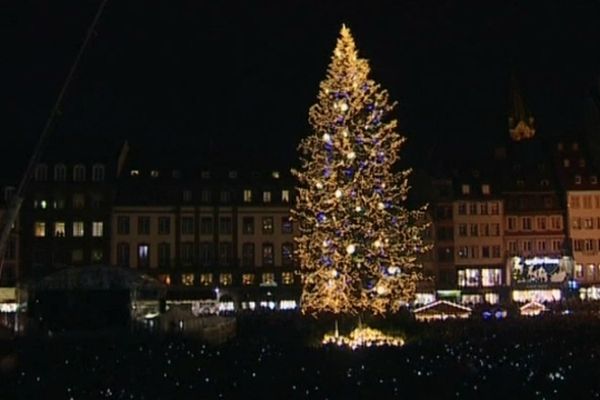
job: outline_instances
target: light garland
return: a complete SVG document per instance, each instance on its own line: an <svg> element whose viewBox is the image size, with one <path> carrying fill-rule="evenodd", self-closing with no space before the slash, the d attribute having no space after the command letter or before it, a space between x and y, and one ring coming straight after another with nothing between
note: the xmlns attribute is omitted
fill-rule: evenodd
<svg viewBox="0 0 600 400"><path fill-rule="evenodd" d="M322 341L322 345L336 345L342 347L346 347L354 350L365 347L379 347L383 346L398 347L402 346L406 343L403 338L395 336L387 335L380 331L369 327L359 327L355 329L347 336L336 334L326 334Z"/></svg>

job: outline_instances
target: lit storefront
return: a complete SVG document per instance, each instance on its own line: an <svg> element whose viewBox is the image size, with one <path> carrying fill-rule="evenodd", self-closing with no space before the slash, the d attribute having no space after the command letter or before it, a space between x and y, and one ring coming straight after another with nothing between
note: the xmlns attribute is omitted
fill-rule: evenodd
<svg viewBox="0 0 600 400"><path fill-rule="evenodd" d="M560 301L564 296L563 291L566 287L569 280L573 275L573 259L567 256L559 257L513 257L508 260L507 265L507 275L510 279L512 289L511 299L515 302L521 303L536 302L543 303Z"/></svg>

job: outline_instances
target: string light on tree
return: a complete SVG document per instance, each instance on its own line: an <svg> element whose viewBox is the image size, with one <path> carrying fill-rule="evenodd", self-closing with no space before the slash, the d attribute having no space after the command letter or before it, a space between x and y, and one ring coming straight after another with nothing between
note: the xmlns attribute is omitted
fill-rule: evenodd
<svg viewBox="0 0 600 400"><path fill-rule="evenodd" d="M395 172L393 167L398 159L400 149L405 139L396 132L396 121L389 116L395 105L389 100L387 91L369 78L370 69L367 61L359 57L349 29L343 26L328 69L326 79L321 83L317 103L310 108L309 119L313 132L299 144L301 167L293 172L298 181L298 198L292 216L299 222L301 235L296 239L303 286L301 302L303 313L318 314L324 312L338 314L356 314L365 312L379 314L397 310L401 305L413 299L417 282L421 277L421 266L415 262L417 253L427 250L420 239L426 226L422 223L425 207L410 211L404 204L409 189L408 180L410 170ZM324 195L322 188L330 188L332 196Z"/></svg>

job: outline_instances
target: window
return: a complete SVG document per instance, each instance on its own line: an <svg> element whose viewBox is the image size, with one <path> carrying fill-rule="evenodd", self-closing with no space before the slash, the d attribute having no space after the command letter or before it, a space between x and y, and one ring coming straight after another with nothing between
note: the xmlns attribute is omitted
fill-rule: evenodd
<svg viewBox="0 0 600 400"><path fill-rule="evenodd" d="M459 224L458 227L458 236L462 237L466 237L467 235L467 224Z"/></svg>
<svg viewBox="0 0 600 400"><path fill-rule="evenodd" d="M583 240L579 239L575 239L577 240L573 240L573 249L576 251L583 251Z"/></svg>
<svg viewBox="0 0 600 400"><path fill-rule="evenodd" d="M96 164L92 166L92 181L99 182L104 181L105 177L105 169L103 165L99 164Z"/></svg>
<svg viewBox="0 0 600 400"><path fill-rule="evenodd" d="M139 176L140 175L140 171L136 169L132 169L131 171L130 169L130 176L135 177L135 176Z"/></svg>
<svg viewBox="0 0 600 400"><path fill-rule="evenodd" d="M552 230L558 230L562 229L562 218L559 216L552 216L550 220L551 222L551 226Z"/></svg>
<svg viewBox="0 0 600 400"><path fill-rule="evenodd" d="M545 252L547 248L545 240L538 240L537 243L537 251L541 252Z"/></svg>
<svg viewBox="0 0 600 400"><path fill-rule="evenodd" d="M94 264L98 264L103 262L104 254L103 250L99 248L95 248L91 250L91 262Z"/></svg>
<svg viewBox="0 0 600 400"><path fill-rule="evenodd" d="M271 201L271 192L269 191L263 191L263 203L270 203Z"/></svg>
<svg viewBox="0 0 600 400"><path fill-rule="evenodd" d="M465 215L466 213L466 203L459 203L458 206L458 215Z"/></svg>
<svg viewBox="0 0 600 400"><path fill-rule="evenodd" d="M58 197L54 199L53 204L53 208L56 209L64 209L65 207L65 199L61 197Z"/></svg>
<svg viewBox="0 0 600 400"><path fill-rule="evenodd" d="M210 203L211 201L211 193L209 190L205 189L204 188L201 192L201 202L204 203Z"/></svg>
<svg viewBox="0 0 600 400"><path fill-rule="evenodd" d="M536 219L537 225L537 230L539 230L543 231L547 229L546 218L547 217L537 217L537 221Z"/></svg>
<svg viewBox="0 0 600 400"><path fill-rule="evenodd" d="M478 258L479 256L479 246L471 246L470 249L470 257L473 258Z"/></svg>
<svg viewBox="0 0 600 400"><path fill-rule="evenodd" d="M233 256L233 250L232 243L230 242L220 242L218 247L219 255L218 253L219 261L219 265L224 266L226 266L231 265Z"/></svg>
<svg viewBox="0 0 600 400"><path fill-rule="evenodd" d="M65 222L61 222L63 221L59 222L55 222L54 225L54 236L57 237L64 237L65 235Z"/></svg>
<svg viewBox="0 0 600 400"><path fill-rule="evenodd" d="M262 265L265 266L272 266L274 263L273 244L269 243L264 243L262 247Z"/></svg>
<svg viewBox="0 0 600 400"><path fill-rule="evenodd" d="M518 252L518 248L517 243L516 241L508 241L507 243L508 249L511 254L515 254Z"/></svg>
<svg viewBox="0 0 600 400"><path fill-rule="evenodd" d="M271 217L263 217L262 220L262 230L263 234L272 234L273 232L273 218Z"/></svg>
<svg viewBox="0 0 600 400"><path fill-rule="evenodd" d="M117 219L117 233L126 235L130 233L130 220L128 216L118 216Z"/></svg>
<svg viewBox="0 0 600 400"><path fill-rule="evenodd" d="M576 264L574 270L575 279L576 278L583 278L583 265L581 264Z"/></svg>
<svg viewBox="0 0 600 400"><path fill-rule="evenodd" d="M532 230L532 219L529 217L523 217L521 223L522 221L522 229L527 231Z"/></svg>
<svg viewBox="0 0 600 400"><path fill-rule="evenodd" d="M54 180L58 182L61 182L66 180L66 168L64 164L56 164L54 167Z"/></svg>
<svg viewBox="0 0 600 400"><path fill-rule="evenodd" d="M482 258L490 258L490 247L488 246L482 246Z"/></svg>
<svg viewBox="0 0 600 400"><path fill-rule="evenodd" d="M482 187L482 194L487 195L491 194L490 193L490 185L488 184L483 184Z"/></svg>
<svg viewBox="0 0 600 400"><path fill-rule="evenodd" d="M103 222L99 221L96 221L92 222L92 236L95 237L102 237L103 235Z"/></svg>
<svg viewBox="0 0 600 400"><path fill-rule="evenodd" d="M281 232L284 234L289 234L293 233L293 225L292 221L290 217L286 216L287 217L282 217L281 220L282 225Z"/></svg>
<svg viewBox="0 0 600 400"><path fill-rule="evenodd" d="M472 215L477 215L478 211L478 204L476 203L470 203L469 206L469 214Z"/></svg>
<svg viewBox="0 0 600 400"><path fill-rule="evenodd" d="M208 235L213 233L213 222L212 218L208 217L202 217L200 220L200 233L204 235Z"/></svg>
<svg viewBox="0 0 600 400"><path fill-rule="evenodd" d="M499 203L497 202L491 202L490 205L490 214L495 215L499 215L500 209Z"/></svg>
<svg viewBox="0 0 600 400"><path fill-rule="evenodd" d="M479 269L466 269L458 271L458 287L476 287L480 286L481 280L481 273Z"/></svg>
<svg viewBox="0 0 600 400"><path fill-rule="evenodd" d="M73 237L83 237L85 232L84 231L84 222L80 221L75 221L77 222L73 222Z"/></svg>
<svg viewBox="0 0 600 400"><path fill-rule="evenodd" d="M492 246L492 257L495 258L500 258L501 256L501 248L499 245L496 245Z"/></svg>
<svg viewBox="0 0 600 400"><path fill-rule="evenodd" d="M222 286L229 286L231 285L233 281L232 274L230 273L221 273L219 276L219 284Z"/></svg>
<svg viewBox="0 0 600 400"><path fill-rule="evenodd" d="M238 172L234 170L230 171L229 171L228 175L230 179L234 179L238 177Z"/></svg>
<svg viewBox="0 0 600 400"><path fill-rule="evenodd" d="M583 228L586 229L593 229L593 218L583 218Z"/></svg>
<svg viewBox="0 0 600 400"><path fill-rule="evenodd" d="M171 285L171 278L169 274L158 274L157 277L158 280L168 286Z"/></svg>
<svg viewBox="0 0 600 400"><path fill-rule="evenodd" d="M480 205L480 214L483 215L487 215L488 213L488 203L486 202L482 202Z"/></svg>
<svg viewBox="0 0 600 400"><path fill-rule="evenodd" d="M462 194L466 195L470 194L470 185L466 184L463 184L461 188L461 190Z"/></svg>
<svg viewBox="0 0 600 400"><path fill-rule="evenodd" d="M223 203L227 203L231 201L231 195L230 191L226 190L222 190L220 193L220 202Z"/></svg>
<svg viewBox="0 0 600 400"><path fill-rule="evenodd" d="M47 179L47 165L43 164L38 164L35 169L34 173L34 177L36 181L46 181Z"/></svg>
<svg viewBox="0 0 600 400"><path fill-rule="evenodd" d="M581 229L581 218L577 217L573 217L575 218L572 218L572 229Z"/></svg>
<svg viewBox="0 0 600 400"><path fill-rule="evenodd" d="M255 254L255 247L254 243L244 243L242 246L242 266L247 267L252 267L254 266Z"/></svg>
<svg viewBox="0 0 600 400"><path fill-rule="evenodd" d="M190 190L183 190L182 195L182 201L187 203L192 201L192 191Z"/></svg>
<svg viewBox="0 0 600 400"><path fill-rule="evenodd" d="M242 233L245 234L254 234L254 217L243 217L242 222Z"/></svg>
<svg viewBox="0 0 600 400"><path fill-rule="evenodd" d="M599 182L598 181L597 176L593 175L591 176L590 177L590 184L595 185Z"/></svg>
<svg viewBox="0 0 600 400"><path fill-rule="evenodd" d="M562 241L560 240L552 240L552 251L556 252L560 252L562 249Z"/></svg>
<svg viewBox="0 0 600 400"><path fill-rule="evenodd" d="M138 247L138 267L142 268L146 268L150 266L150 262L149 245L147 244L139 244Z"/></svg>
<svg viewBox="0 0 600 400"><path fill-rule="evenodd" d="M510 231L514 231L517 229L516 224L516 217L509 217L507 218L507 222L508 230Z"/></svg>
<svg viewBox="0 0 600 400"><path fill-rule="evenodd" d="M231 234L232 232L232 221L231 217L220 217L219 222L219 233L222 234Z"/></svg>
<svg viewBox="0 0 600 400"><path fill-rule="evenodd" d="M77 209L81 209L85 207L85 195L81 193L75 193L72 198L73 204L73 208Z"/></svg>
<svg viewBox="0 0 600 400"><path fill-rule="evenodd" d="M580 175L575 175L574 179L574 183L577 185L581 184L582 180Z"/></svg>
<svg viewBox="0 0 600 400"><path fill-rule="evenodd" d="M158 234L160 234L165 235L170 233L170 217L158 217Z"/></svg>
<svg viewBox="0 0 600 400"><path fill-rule="evenodd" d="M294 282L294 277L293 273L289 272L283 272L282 275L282 283L285 285L292 285Z"/></svg>
<svg viewBox="0 0 600 400"><path fill-rule="evenodd" d="M73 249L71 253L71 258L73 263L81 263L83 260L83 250L81 249Z"/></svg>
<svg viewBox="0 0 600 400"><path fill-rule="evenodd" d="M247 203L252 202L252 190L248 189L245 189L243 192L243 201Z"/></svg>
<svg viewBox="0 0 600 400"><path fill-rule="evenodd" d="M585 239L583 245L584 243L584 251L586 252L590 252L594 251L594 241L590 239Z"/></svg>
<svg viewBox="0 0 600 400"><path fill-rule="evenodd" d="M200 242L199 253L199 261L200 265L205 266L209 266L213 261L213 244L209 242L202 242L201 244Z"/></svg>
<svg viewBox="0 0 600 400"><path fill-rule="evenodd" d="M494 224L491 224L491 236L499 236L500 234L500 224L496 223L492 223Z"/></svg>
<svg viewBox="0 0 600 400"><path fill-rule="evenodd" d="M583 204L583 208L586 209L591 209L592 207L592 196L588 195L584 195L586 196L582 196Z"/></svg>
<svg viewBox="0 0 600 400"><path fill-rule="evenodd" d="M465 259L469 257L469 250L468 246L461 246L457 248L457 255L459 259Z"/></svg>
<svg viewBox="0 0 600 400"><path fill-rule="evenodd" d="M527 252L531 252L533 249L532 242L529 240L525 240L523 241L522 242L522 247L523 251Z"/></svg>
<svg viewBox="0 0 600 400"><path fill-rule="evenodd" d="M152 178L156 178L159 177L159 171L157 170L151 170L150 175ZM179 171L175 170L173 170L172 174L173 178L174 178L178 179L181 176Z"/></svg>
<svg viewBox="0 0 600 400"><path fill-rule="evenodd" d="M579 167L583 167L581 168L585 167L586 164L585 159L581 158L580 160L579 158Z"/></svg>
<svg viewBox="0 0 600 400"><path fill-rule="evenodd" d="M138 234L150 234L150 217L146 216L142 216L138 217Z"/></svg>
<svg viewBox="0 0 600 400"><path fill-rule="evenodd" d="M184 235L189 235L194 233L194 218L192 217L182 217L181 220L181 233Z"/></svg>
<svg viewBox="0 0 600 400"><path fill-rule="evenodd" d="M163 242L158 244L158 266L161 268L169 267L171 263L170 244L168 243Z"/></svg>
<svg viewBox="0 0 600 400"><path fill-rule="evenodd" d="M76 182L81 182L85 181L86 177L86 173L85 166L81 164L79 164L74 166L73 173L73 180Z"/></svg>
<svg viewBox="0 0 600 400"><path fill-rule="evenodd" d="M129 267L130 265L130 250L129 243L122 242L117 244L117 265L120 266L125 267Z"/></svg>
<svg viewBox="0 0 600 400"><path fill-rule="evenodd" d="M442 262L450 262L454 260L454 256L453 251L451 247L438 247L438 260Z"/></svg>
<svg viewBox="0 0 600 400"><path fill-rule="evenodd" d="M563 166L566 168L570 167L570 160L568 159L563 159Z"/></svg>
<svg viewBox="0 0 600 400"><path fill-rule="evenodd" d="M274 273L263 273L262 276L262 281L261 283L262 285L271 286L275 284L275 278Z"/></svg>
<svg viewBox="0 0 600 400"><path fill-rule="evenodd" d="M255 276L254 274L243 274L242 277L242 284L247 286L248 285L252 285L254 284Z"/></svg>
<svg viewBox="0 0 600 400"><path fill-rule="evenodd" d="M470 236L474 236L474 237L478 236L478 225L476 224L471 224L470 227Z"/></svg>
<svg viewBox="0 0 600 400"><path fill-rule="evenodd" d="M282 246L282 265L285 266L292 266L293 264L293 253L294 249L292 243L283 243Z"/></svg>
<svg viewBox="0 0 600 400"><path fill-rule="evenodd" d="M487 287L500 286L502 283L502 276L501 269L492 269L481 269L482 286Z"/></svg>
<svg viewBox="0 0 600 400"><path fill-rule="evenodd" d="M285 203L289 203L290 199L290 191L288 190L282 190L281 193L281 201Z"/></svg>
<svg viewBox="0 0 600 400"><path fill-rule="evenodd" d="M41 222L37 221L34 224L34 233L35 237L45 237L46 235L46 226L45 222Z"/></svg>
<svg viewBox="0 0 600 400"><path fill-rule="evenodd" d="M580 200L579 196L575 196L573 194L570 198L569 205L570 207L575 209L580 208Z"/></svg>
<svg viewBox="0 0 600 400"><path fill-rule="evenodd" d="M192 265L194 261L194 246L193 242L183 242L180 246L180 256L182 264L188 266L188 265Z"/></svg>
<svg viewBox="0 0 600 400"><path fill-rule="evenodd" d="M185 273L181 275L181 281L182 285L187 286L193 286L194 284L194 278L195 278L193 273Z"/></svg>
<svg viewBox="0 0 600 400"><path fill-rule="evenodd" d="M209 286L212 284L213 278L212 274L210 273L203 273L201 274L200 275L200 284L203 286Z"/></svg>

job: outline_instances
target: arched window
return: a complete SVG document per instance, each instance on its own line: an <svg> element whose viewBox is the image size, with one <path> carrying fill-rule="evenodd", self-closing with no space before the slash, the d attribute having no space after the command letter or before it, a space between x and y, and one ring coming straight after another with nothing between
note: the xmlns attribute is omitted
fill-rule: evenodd
<svg viewBox="0 0 600 400"><path fill-rule="evenodd" d="M38 181L46 181L47 179L47 165L45 164L38 164L35 169L35 174L34 172L35 180Z"/></svg>
<svg viewBox="0 0 600 400"><path fill-rule="evenodd" d="M57 181L65 181L66 179L66 166L63 164L56 164L54 167L54 180Z"/></svg>
<svg viewBox="0 0 600 400"><path fill-rule="evenodd" d="M85 181L86 175L86 173L85 166L81 164L78 164L74 166L73 173L73 180L77 182L81 182Z"/></svg>
<svg viewBox="0 0 600 400"><path fill-rule="evenodd" d="M99 182L104 181L105 177L105 170L104 165L100 164L94 164L92 168L92 181Z"/></svg>

